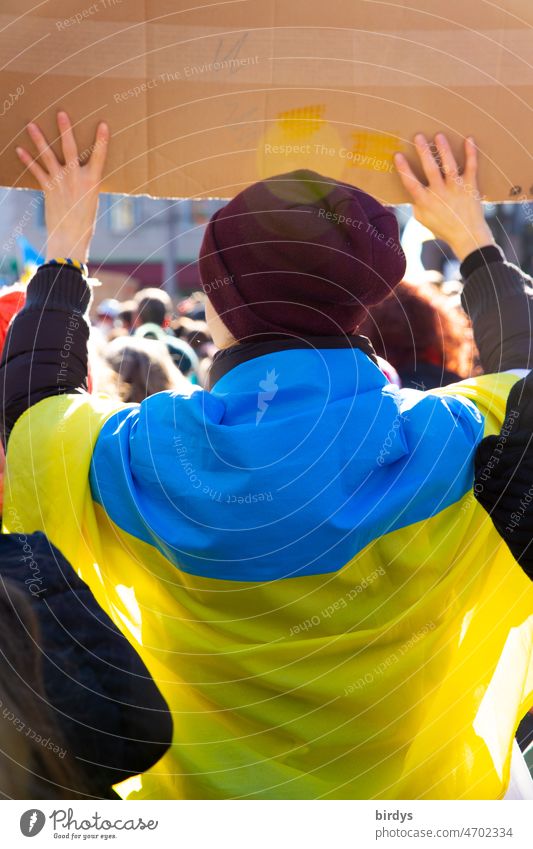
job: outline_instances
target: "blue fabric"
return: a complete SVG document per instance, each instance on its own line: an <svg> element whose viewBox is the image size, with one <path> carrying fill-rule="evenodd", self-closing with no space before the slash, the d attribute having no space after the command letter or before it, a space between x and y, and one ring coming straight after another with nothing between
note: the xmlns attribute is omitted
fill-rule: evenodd
<svg viewBox="0 0 533 849"><path fill-rule="evenodd" d="M26 267L28 265L41 265L45 262L45 258L32 246L26 237L22 236L18 236L16 240L17 244L22 260L22 272Z"/></svg>
<svg viewBox="0 0 533 849"><path fill-rule="evenodd" d="M104 425L94 451L91 473L91 492L115 524L128 533L154 546L184 571L205 577L245 581L261 581L337 571L373 540L389 532L433 516L460 499L473 485L473 452L483 433L483 418L473 403L465 399L394 388L366 355L357 349L305 350L271 353L240 364L219 380L211 392L197 391L190 398L166 392L151 397L138 406L123 409Z"/></svg>

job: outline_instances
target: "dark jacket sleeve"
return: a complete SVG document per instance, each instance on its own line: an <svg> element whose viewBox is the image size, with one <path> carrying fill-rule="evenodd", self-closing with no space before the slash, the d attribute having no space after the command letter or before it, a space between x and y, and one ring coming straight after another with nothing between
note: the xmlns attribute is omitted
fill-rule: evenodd
<svg viewBox="0 0 533 849"><path fill-rule="evenodd" d="M508 399L504 424L499 434L484 438L476 451L474 495L490 515L496 529L505 541L515 558L533 581L533 371L528 376L514 384Z"/></svg>
<svg viewBox="0 0 533 849"><path fill-rule="evenodd" d="M516 266L506 262L500 249L495 246L487 246L469 255L462 264L461 272L465 282L462 298L463 307L472 320L474 336L479 352L482 367L485 373L494 373L514 369L532 368L533 362L533 281Z"/></svg>
<svg viewBox="0 0 533 849"><path fill-rule="evenodd" d="M63 556L41 532L26 536L2 535L0 576L18 585L30 601L39 626L39 640L45 693L64 737L69 756L73 757L84 776L84 790L98 796L109 797L111 785L148 769L161 758L170 745L172 737L172 721L168 707L146 667L134 649L97 603L89 587L82 581Z"/></svg>
<svg viewBox="0 0 533 849"><path fill-rule="evenodd" d="M15 422L24 411L42 399L58 394L65 394L87 389L89 325L87 315L91 297L91 289L79 270L68 266L57 267L44 265L40 267L28 286L25 306L15 317L7 333L0 363L0 380L1 400L0 433L5 446Z"/></svg>

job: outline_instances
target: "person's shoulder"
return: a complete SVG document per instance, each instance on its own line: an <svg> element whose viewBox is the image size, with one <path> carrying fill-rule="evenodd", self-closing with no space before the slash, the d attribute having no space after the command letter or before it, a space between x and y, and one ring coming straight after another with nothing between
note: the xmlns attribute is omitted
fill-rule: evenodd
<svg viewBox="0 0 533 849"><path fill-rule="evenodd" d="M180 431L187 427L196 428L199 424L202 429L211 424L220 424L226 413L226 404L223 399L205 390L191 384L189 392L166 390L152 395L130 409L130 424L135 426L141 434L148 427L153 435L157 431L167 433L176 429Z"/></svg>
<svg viewBox="0 0 533 849"><path fill-rule="evenodd" d="M404 414L410 414L415 421L425 420L430 416L434 426L443 413L450 415L457 422L472 428L477 439L480 423L485 436L498 432L505 419L507 402L512 388L523 375L518 371L489 374L473 377L442 387L429 390L425 392L407 389L402 389L400 393L402 401L401 409Z"/></svg>
<svg viewBox="0 0 533 849"><path fill-rule="evenodd" d="M43 532L23 533L21 529L16 528L16 519L13 526L16 530L12 534L0 534L0 573L3 577L23 586L29 593L30 599L37 600L46 594L47 598L54 594L71 588L72 584L82 583L64 556Z"/></svg>
<svg viewBox="0 0 533 849"><path fill-rule="evenodd" d="M439 396L445 398L451 397L472 403L484 417L487 425L487 431L485 435L494 428L499 429L505 418L507 402L512 388L523 375L518 371L506 371L506 372L487 374L466 379L433 392Z"/></svg>
<svg viewBox="0 0 533 849"><path fill-rule="evenodd" d="M448 441L459 428L468 441L474 443L480 439L483 433L483 413L467 393L456 392L451 386L444 389L434 389L426 391L406 388L399 390L400 413L406 432L423 441L429 440ZM461 385L456 383L454 387Z"/></svg>

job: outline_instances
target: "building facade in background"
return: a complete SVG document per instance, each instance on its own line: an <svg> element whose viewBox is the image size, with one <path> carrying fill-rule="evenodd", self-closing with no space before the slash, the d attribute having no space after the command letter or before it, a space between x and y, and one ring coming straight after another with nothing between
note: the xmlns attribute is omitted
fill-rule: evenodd
<svg viewBox="0 0 533 849"><path fill-rule="evenodd" d="M100 201L97 227L91 250L90 273L97 277L103 272L113 272L124 277L126 289L137 289L146 286L163 286L175 297L196 290L200 284L197 267L197 258L206 222L225 201L213 200L171 200L103 194ZM41 192L0 188L0 285L15 282L23 267L19 237L24 237L38 252L43 253L46 238L43 197Z"/></svg>
<svg viewBox="0 0 533 849"><path fill-rule="evenodd" d="M205 225L213 213L226 202L219 200L172 200L104 194L101 198L96 232L91 251L90 274L108 281L105 294L127 297L144 286L162 286L176 299L200 287L197 259ZM44 206L42 192L0 188L0 286L16 282L24 266L20 244L21 237L39 252L44 252L45 237ZM508 259L520 265L528 273L533 274L533 218L530 204L489 204L486 210L488 220ZM402 228L409 216L407 207L399 207L399 221Z"/></svg>

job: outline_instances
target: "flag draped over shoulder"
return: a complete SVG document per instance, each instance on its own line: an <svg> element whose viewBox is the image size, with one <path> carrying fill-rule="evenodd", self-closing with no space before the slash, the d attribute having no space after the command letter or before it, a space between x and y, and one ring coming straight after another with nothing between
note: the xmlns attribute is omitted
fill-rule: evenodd
<svg viewBox="0 0 533 849"><path fill-rule="evenodd" d="M533 702L532 649L533 590L472 495L473 453L482 435L500 431L513 375L485 376L431 393L396 390L359 350L283 351L255 358L227 372L210 393L197 392L188 398L163 392L131 408L87 395L49 398L28 409L13 429L8 448L4 529L18 534L42 529L67 557L141 655L174 713L174 742L163 759L122 793L137 798L310 798L443 799L503 797L508 781L512 740L517 724Z"/></svg>

